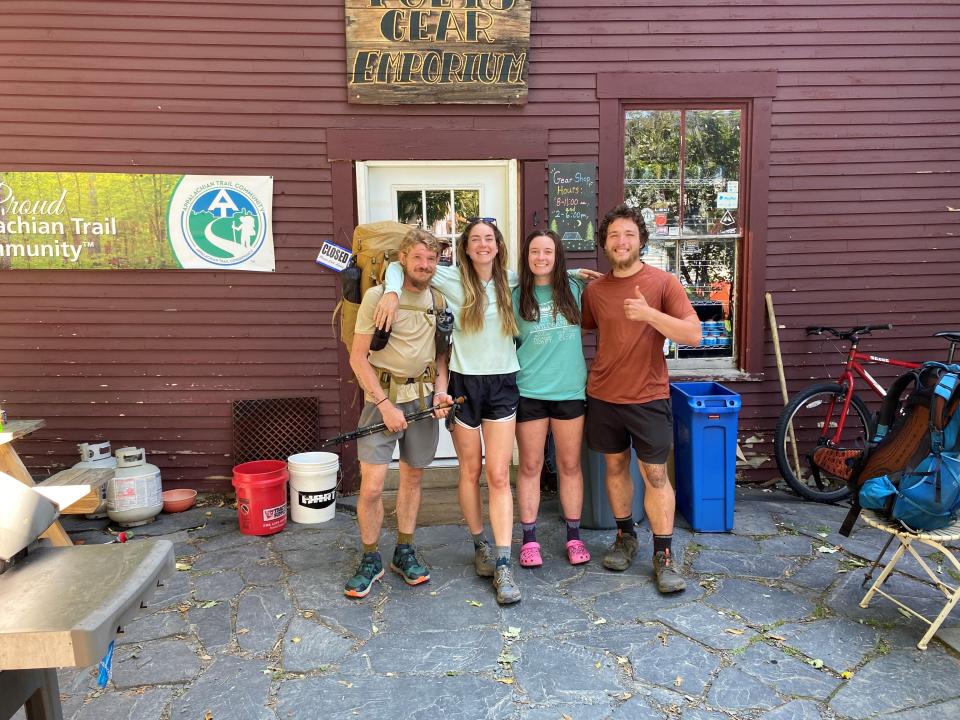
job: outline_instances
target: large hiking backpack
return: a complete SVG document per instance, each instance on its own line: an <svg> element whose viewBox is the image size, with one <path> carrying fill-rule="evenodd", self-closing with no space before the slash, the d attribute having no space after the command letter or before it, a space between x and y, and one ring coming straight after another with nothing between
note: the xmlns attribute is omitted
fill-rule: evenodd
<svg viewBox="0 0 960 720"><path fill-rule="evenodd" d="M855 497L854 506L840 532L847 536L860 508L872 509L904 526L907 530L931 530L945 527L956 520L960 506L960 366L928 361L920 369L904 374L890 388L881 410L877 430L869 446L854 464L850 485Z"/></svg>
<svg viewBox="0 0 960 720"><path fill-rule="evenodd" d="M373 286L382 284L388 263L397 260L399 246L410 227L394 221L381 221L357 226L354 231L352 247L353 252L350 265L341 272L341 300L334 312L334 319L340 313L340 337L349 352L352 346L356 321L360 303L365 292Z"/></svg>
<svg viewBox="0 0 960 720"><path fill-rule="evenodd" d="M394 221L381 221L356 226L353 238L353 252L349 266L341 272L341 299L333 313L333 322L340 316L339 335L349 354L352 348L358 311L364 294L371 288L383 283L388 263L398 260L398 248L411 227ZM453 317L442 294L436 288L430 287L432 307L426 312L435 328L435 337L438 353L448 352L453 325ZM398 309L419 311L421 309L401 304Z"/></svg>

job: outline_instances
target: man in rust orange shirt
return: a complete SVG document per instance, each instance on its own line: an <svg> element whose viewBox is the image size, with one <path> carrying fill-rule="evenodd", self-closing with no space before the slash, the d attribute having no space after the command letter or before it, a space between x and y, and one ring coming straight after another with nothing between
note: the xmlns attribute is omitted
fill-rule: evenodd
<svg viewBox="0 0 960 720"><path fill-rule="evenodd" d="M598 349L588 376L586 437L589 448L605 455L607 495L618 527L617 538L602 559L606 569L626 571L639 548L632 514L634 490L629 466L631 444L636 454L645 486L644 507L653 535L653 566L658 590L663 593L684 591L686 584L674 565L671 549L676 499L665 468L673 437L668 371L662 348L666 338L683 345L699 345L701 323L676 276L643 263L639 257L649 237L643 218L632 208L621 204L606 214L599 228L599 240L611 265L611 272L588 285L583 297L582 328L598 330Z"/></svg>

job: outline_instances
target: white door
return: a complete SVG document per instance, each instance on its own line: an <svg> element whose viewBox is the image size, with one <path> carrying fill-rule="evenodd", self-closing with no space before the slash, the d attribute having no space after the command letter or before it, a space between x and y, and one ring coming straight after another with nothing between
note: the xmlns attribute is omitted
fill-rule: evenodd
<svg viewBox="0 0 960 720"><path fill-rule="evenodd" d="M513 160L488 161L372 161L356 163L358 210L359 223L391 220L424 227L446 244L441 262L453 265L455 240L470 219L476 217L493 218L503 235L508 248L508 267L515 269L519 244L518 239L519 216L517 162ZM449 465L455 457L452 439L441 422L440 438L435 465Z"/></svg>

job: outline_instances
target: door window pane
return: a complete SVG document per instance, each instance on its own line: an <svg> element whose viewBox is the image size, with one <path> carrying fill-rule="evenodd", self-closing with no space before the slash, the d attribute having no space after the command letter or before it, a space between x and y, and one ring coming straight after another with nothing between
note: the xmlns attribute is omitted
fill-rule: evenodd
<svg viewBox="0 0 960 720"><path fill-rule="evenodd" d="M398 210L397 215L398 221L405 224L422 227L423 223L423 211L422 192L419 190L403 190L397 192L397 206Z"/></svg>
<svg viewBox="0 0 960 720"><path fill-rule="evenodd" d="M439 239L441 244L440 265L454 265L454 250L456 239L468 222L468 218L479 216L480 193L478 189L429 188L396 190L397 216L399 222L427 229Z"/></svg>

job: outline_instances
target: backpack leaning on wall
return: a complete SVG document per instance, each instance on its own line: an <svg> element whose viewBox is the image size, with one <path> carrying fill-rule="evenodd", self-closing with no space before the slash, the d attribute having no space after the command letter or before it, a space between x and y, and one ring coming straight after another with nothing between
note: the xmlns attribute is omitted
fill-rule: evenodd
<svg viewBox="0 0 960 720"><path fill-rule="evenodd" d="M956 521L960 506L960 365L927 362L920 369L904 374L892 385L883 404L876 434L854 469L849 482L856 501L840 532L848 536L860 508L872 509L912 531L932 530L945 527Z"/></svg>

